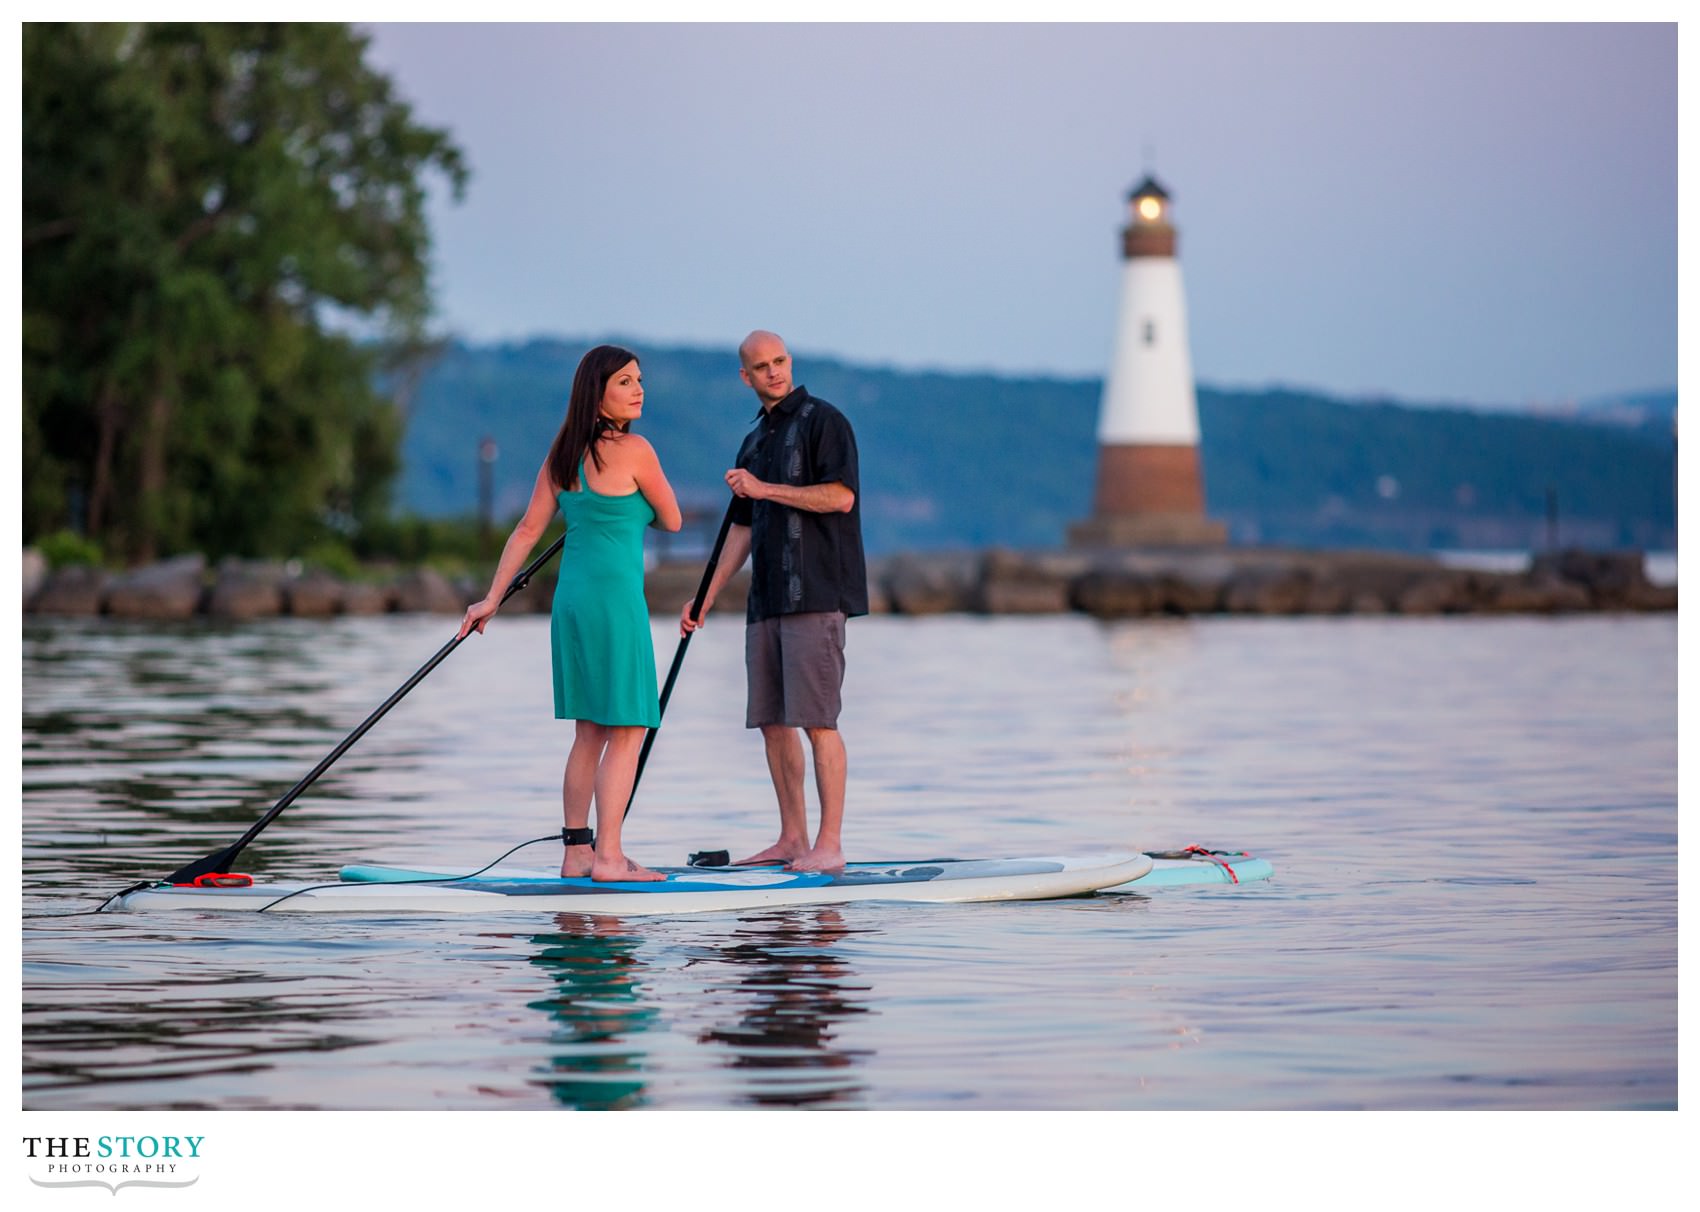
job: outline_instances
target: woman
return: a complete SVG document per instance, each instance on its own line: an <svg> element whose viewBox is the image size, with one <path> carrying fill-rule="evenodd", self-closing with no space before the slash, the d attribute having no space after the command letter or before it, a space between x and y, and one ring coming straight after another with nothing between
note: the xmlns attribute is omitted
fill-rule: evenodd
<svg viewBox="0 0 1700 1212"><path fill-rule="evenodd" d="M559 507L567 524L551 626L556 718L578 721L563 780L566 851L561 876L610 881L659 880L665 877L628 860L621 849L621 827L646 729L660 725L655 665L643 580L642 535L646 526L677 532L682 515L652 445L629 429L644 405L639 361L628 349L602 344L585 355L576 370L566 417L537 476L529 506L506 543L487 596L467 609L459 634L483 630L500 605L501 598ZM597 818L593 846L588 822L593 795Z"/></svg>

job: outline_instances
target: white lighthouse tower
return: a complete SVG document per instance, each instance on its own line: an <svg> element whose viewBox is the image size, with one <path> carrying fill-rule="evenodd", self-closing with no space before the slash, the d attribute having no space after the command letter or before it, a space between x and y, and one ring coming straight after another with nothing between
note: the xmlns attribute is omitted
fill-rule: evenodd
<svg viewBox="0 0 1700 1212"><path fill-rule="evenodd" d="M1112 363L1104 384L1098 429L1099 456L1092 518L1070 528L1070 543L1079 546L1162 546L1224 543L1226 527L1206 519L1198 449L1199 427L1189 350L1183 285L1176 253L1177 233L1170 220L1170 195L1148 174L1129 195L1130 220L1122 232L1124 264L1118 326Z"/></svg>

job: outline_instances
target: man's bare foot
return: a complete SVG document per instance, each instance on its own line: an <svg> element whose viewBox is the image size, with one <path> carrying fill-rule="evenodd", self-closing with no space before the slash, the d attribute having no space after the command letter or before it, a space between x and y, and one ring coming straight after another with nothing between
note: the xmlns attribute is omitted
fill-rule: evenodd
<svg viewBox="0 0 1700 1212"><path fill-rule="evenodd" d="M837 846L822 847L818 845L787 864L787 870L803 872L834 872L844 870L845 860L841 848Z"/></svg>
<svg viewBox="0 0 1700 1212"><path fill-rule="evenodd" d="M562 879L585 878L590 875L594 859L594 850L592 845L567 845L560 872Z"/></svg>
<svg viewBox="0 0 1700 1212"><path fill-rule="evenodd" d="M664 874L647 869L621 855L605 861L600 856L594 862L589 873L592 880L599 882L638 882L663 881L667 878Z"/></svg>
<svg viewBox="0 0 1700 1212"><path fill-rule="evenodd" d="M733 865L785 864L807 853L808 849L806 843L791 843L782 840L751 856L736 861Z"/></svg>

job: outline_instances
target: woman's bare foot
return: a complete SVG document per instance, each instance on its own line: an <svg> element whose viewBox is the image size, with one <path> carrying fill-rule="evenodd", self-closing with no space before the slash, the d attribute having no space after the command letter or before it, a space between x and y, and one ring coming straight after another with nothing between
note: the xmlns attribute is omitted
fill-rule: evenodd
<svg viewBox="0 0 1700 1212"><path fill-rule="evenodd" d="M567 845L560 872L562 879L585 878L590 875L594 859L594 850L592 845Z"/></svg>
<svg viewBox="0 0 1700 1212"><path fill-rule="evenodd" d="M594 849L592 845L569 845L562 864L561 877L565 879L586 878L591 876L594 864ZM628 871L643 870L634 861L626 859Z"/></svg>
<svg viewBox="0 0 1700 1212"><path fill-rule="evenodd" d="M617 855L605 860L598 855L589 872L591 880L599 882L639 882L664 881L667 877L663 874L643 867L621 855Z"/></svg>

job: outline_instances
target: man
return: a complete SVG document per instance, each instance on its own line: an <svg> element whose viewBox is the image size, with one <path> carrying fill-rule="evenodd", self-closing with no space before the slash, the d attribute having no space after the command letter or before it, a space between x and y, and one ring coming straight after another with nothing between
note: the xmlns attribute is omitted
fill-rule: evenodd
<svg viewBox="0 0 1700 1212"><path fill-rule="evenodd" d="M836 408L792 383L792 363L784 342L774 333L757 330L740 344L740 376L761 402L761 413L725 478L736 499L722 555L697 619L686 602L681 615L682 634L699 628L725 582L751 558L746 634L748 697L746 727L761 729L780 814L779 840L740 863L784 862L795 871L832 871L844 867L841 834L847 771L846 751L836 725L841 707L846 619L868 612L866 573L860 526L858 457L852 427ZM820 827L812 846L808 837L801 731L809 739L820 806Z"/></svg>

